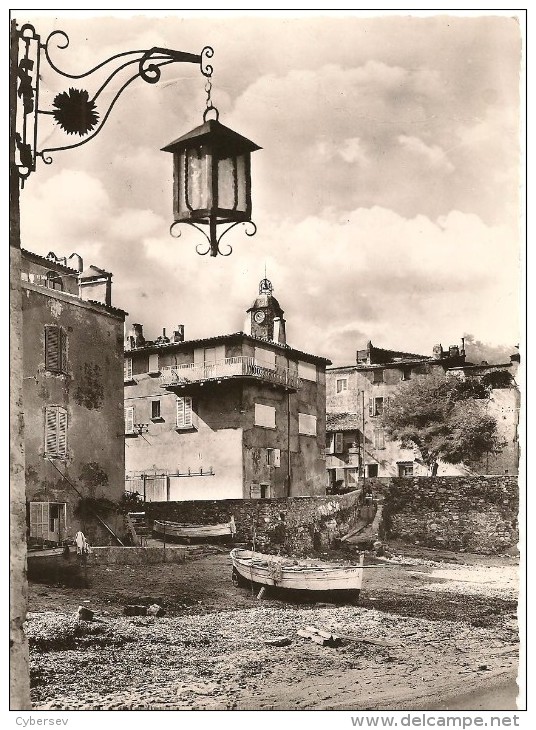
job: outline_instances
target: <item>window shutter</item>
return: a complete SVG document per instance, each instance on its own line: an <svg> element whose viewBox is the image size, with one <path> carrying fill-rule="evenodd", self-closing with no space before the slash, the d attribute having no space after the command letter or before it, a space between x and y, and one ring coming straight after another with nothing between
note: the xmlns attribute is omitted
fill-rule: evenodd
<svg viewBox="0 0 536 730"><path fill-rule="evenodd" d="M332 454L336 453L335 452L335 434L331 433L333 434L329 434L329 443L327 449L327 453Z"/></svg>
<svg viewBox="0 0 536 730"><path fill-rule="evenodd" d="M184 397L184 423L185 427L192 427L192 397Z"/></svg>
<svg viewBox="0 0 536 730"><path fill-rule="evenodd" d="M57 372L60 370L60 329L56 326L47 326L45 329L45 369L50 371Z"/></svg>
<svg viewBox="0 0 536 730"><path fill-rule="evenodd" d="M57 456L57 416L55 407L47 406L45 410L45 454L48 456Z"/></svg>
<svg viewBox="0 0 536 730"><path fill-rule="evenodd" d="M134 429L134 406L129 406L124 409L125 419L125 434L129 434L133 433Z"/></svg>
<svg viewBox="0 0 536 730"><path fill-rule="evenodd" d="M64 373L67 371L67 334L63 329L59 328L59 337L61 345L60 371Z"/></svg>
<svg viewBox="0 0 536 730"><path fill-rule="evenodd" d="M67 412L61 408L57 408L58 422L58 427L57 432L58 432L57 455L64 458L67 454Z"/></svg>
<svg viewBox="0 0 536 730"><path fill-rule="evenodd" d="M124 362L124 381L128 381L132 379L132 358L126 358Z"/></svg>
<svg viewBox="0 0 536 730"><path fill-rule="evenodd" d="M276 467L280 467L280 449L274 449L273 452L273 466Z"/></svg>
<svg viewBox="0 0 536 730"><path fill-rule="evenodd" d="M177 428L187 428L192 426L192 397L179 397L177 400L177 415L176 424Z"/></svg>
<svg viewBox="0 0 536 730"><path fill-rule="evenodd" d="M369 398L369 415L372 416L374 415L374 400L373 398Z"/></svg>
<svg viewBox="0 0 536 730"><path fill-rule="evenodd" d="M335 453L339 453L338 454L343 452L343 432L339 432L335 434Z"/></svg>

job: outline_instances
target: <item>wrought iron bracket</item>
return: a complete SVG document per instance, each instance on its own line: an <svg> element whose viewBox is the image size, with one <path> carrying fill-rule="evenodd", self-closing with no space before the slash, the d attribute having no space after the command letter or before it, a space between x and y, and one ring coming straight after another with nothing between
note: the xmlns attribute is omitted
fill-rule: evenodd
<svg viewBox="0 0 536 730"><path fill-rule="evenodd" d="M257 226L253 221L235 222L230 224L217 236L215 225L210 225L210 235L197 224L190 221L175 221L170 227L170 235L175 238L180 238L182 233L178 226L184 224L191 226L201 232L207 240L209 245L205 250L200 250L201 243L196 246L196 252L200 255L206 255L210 253L210 257L216 257L217 255L228 256L232 253L232 248L230 244L226 244L229 251L223 252L220 248L220 243L222 238L233 228L239 224L252 227L252 231L245 230L246 235L250 237L254 236L257 231Z"/></svg>
<svg viewBox="0 0 536 730"><path fill-rule="evenodd" d="M69 47L69 37L64 31L58 30L51 32L43 44L32 24L24 24L16 29L18 44L17 86L17 108L15 136L17 169L22 184L36 168L36 161L39 156L46 165L52 162L50 153L74 148L84 145L96 136L104 126L119 96L137 77L152 85L160 80L162 67L174 63L191 63L198 64L203 75L209 79L214 71L208 60L215 54L211 46L206 46L199 55L160 47L128 51L116 54L83 73L71 74L60 69L53 60L50 52L53 45L60 50ZM54 100L52 109L39 109L39 85L41 73L40 68L42 53L52 71L65 78L75 81L86 78L106 67L110 69L107 77L93 95L86 89L73 86L57 95ZM84 138L73 144L38 149L38 115L51 115L59 126L68 134L74 134ZM101 94L119 73L126 69L134 72L122 84L108 104L100 110L97 102Z"/></svg>

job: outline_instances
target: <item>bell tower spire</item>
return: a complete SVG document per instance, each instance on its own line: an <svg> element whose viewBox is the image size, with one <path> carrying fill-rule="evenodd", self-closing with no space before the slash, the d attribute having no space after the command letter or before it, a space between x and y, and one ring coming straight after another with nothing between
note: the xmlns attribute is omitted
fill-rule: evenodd
<svg viewBox="0 0 536 730"><path fill-rule="evenodd" d="M266 275L266 265L265 267L265 277L260 281L259 288L259 293L252 305L247 311L245 332L250 335L257 338L273 341L282 344L286 344L286 337L284 313L276 298L273 295L273 285Z"/></svg>

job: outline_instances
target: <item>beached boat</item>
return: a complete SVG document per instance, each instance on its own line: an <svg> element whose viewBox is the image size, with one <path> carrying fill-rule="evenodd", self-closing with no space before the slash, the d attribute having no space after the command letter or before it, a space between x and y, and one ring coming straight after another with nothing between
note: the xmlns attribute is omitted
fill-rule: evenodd
<svg viewBox="0 0 536 730"><path fill-rule="evenodd" d="M213 525L206 525L186 523L180 523L168 521L155 520L153 526L153 531L158 537L185 538L193 539L221 537L229 535L234 536L236 532L234 517L231 517L230 521L226 523Z"/></svg>
<svg viewBox="0 0 536 730"><path fill-rule="evenodd" d="M266 555L235 547L230 553L233 565L232 579L235 585L250 583L296 590L315 591L351 591L357 596L361 588L363 573L363 566L364 554L361 552L359 564L341 564L306 561L296 561L278 556Z"/></svg>

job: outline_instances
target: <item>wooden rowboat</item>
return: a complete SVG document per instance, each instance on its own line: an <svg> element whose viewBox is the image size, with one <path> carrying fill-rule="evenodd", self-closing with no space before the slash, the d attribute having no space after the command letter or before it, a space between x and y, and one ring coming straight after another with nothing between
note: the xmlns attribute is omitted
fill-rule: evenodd
<svg viewBox="0 0 536 730"><path fill-rule="evenodd" d="M246 582L295 590L318 591L350 591L357 593L361 590L364 554L361 552L360 563L351 565L323 563L308 561L293 563L287 558L262 554L239 548L235 548L230 553L233 565L233 581L237 586Z"/></svg>
<svg viewBox="0 0 536 730"><path fill-rule="evenodd" d="M234 517L227 523L212 525L206 525L155 520L153 526L153 530L157 535L175 538L209 538L225 536L229 535L234 536L236 532Z"/></svg>

